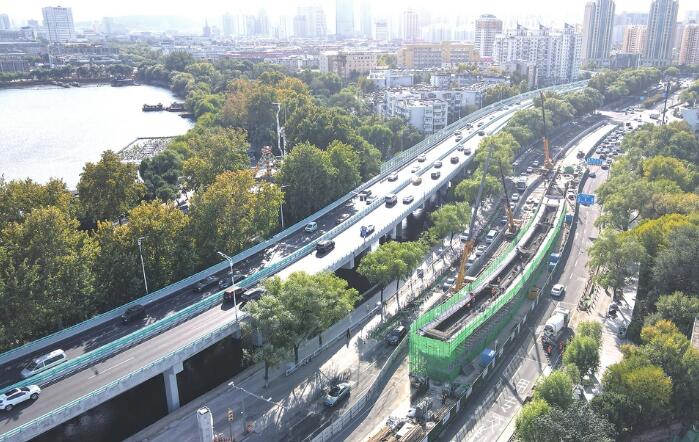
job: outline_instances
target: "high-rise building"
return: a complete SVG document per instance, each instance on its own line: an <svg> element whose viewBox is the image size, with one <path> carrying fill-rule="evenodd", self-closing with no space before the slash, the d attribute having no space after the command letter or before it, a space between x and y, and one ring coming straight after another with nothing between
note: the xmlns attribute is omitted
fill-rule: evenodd
<svg viewBox="0 0 699 442"><path fill-rule="evenodd" d="M624 29L628 26L637 25L646 25L648 20L648 13L639 13L635 12L631 13L627 12L621 12L620 14L616 14L614 18L614 24L612 36L612 45L616 47L620 46L622 42Z"/></svg>
<svg viewBox="0 0 699 442"><path fill-rule="evenodd" d="M402 23L402 37L404 41L409 42L414 42L418 40L420 36L419 21L418 14L413 10L409 9L403 12Z"/></svg>
<svg viewBox="0 0 699 442"><path fill-rule="evenodd" d="M593 0L586 3L583 26L582 60L587 63L594 63L606 60L609 56L611 46L614 18L615 4L613 0Z"/></svg>
<svg viewBox="0 0 699 442"><path fill-rule="evenodd" d="M494 15L486 14L487 15L482 15L475 21L475 45L481 57L492 57L493 45L496 35L502 33L503 25L502 20L496 18Z"/></svg>
<svg viewBox="0 0 699 442"><path fill-rule="evenodd" d="M694 65L699 64L699 25L694 20L684 25L684 29L679 54L679 65Z"/></svg>
<svg viewBox="0 0 699 442"><path fill-rule="evenodd" d="M369 0L365 0L361 3L360 18L360 29L362 36L368 39L372 39L372 18L371 3Z"/></svg>
<svg viewBox="0 0 699 442"><path fill-rule="evenodd" d="M353 0L336 0L336 36L340 38L352 37L354 33L354 5Z"/></svg>
<svg viewBox="0 0 699 442"><path fill-rule="evenodd" d="M297 14L293 20L293 35L297 37L314 38L321 38L327 36L327 28L326 17L323 9L318 6L305 6L297 8Z"/></svg>
<svg viewBox="0 0 699 442"><path fill-rule="evenodd" d="M0 14L0 30L9 30L11 26L10 23L9 16L6 14Z"/></svg>
<svg viewBox="0 0 699 442"><path fill-rule="evenodd" d="M622 41L621 52L626 53L635 53L642 54L644 49L646 38L647 29L645 25L634 25L625 27Z"/></svg>
<svg viewBox="0 0 699 442"><path fill-rule="evenodd" d="M206 19L205 22L205 24L202 31L202 35L205 37L211 37L211 28L208 24L208 19Z"/></svg>
<svg viewBox="0 0 699 442"><path fill-rule="evenodd" d="M374 39L378 41L388 41L390 38L388 21L385 19L377 19L374 23Z"/></svg>
<svg viewBox="0 0 699 442"><path fill-rule="evenodd" d="M678 0L653 0L651 6L648 20L646 42L643 54L643 64L651 66L666 66L670 64L672 60L672 51L678 12Z"/></svg>
<svg viewBox="0 0 699 442"><path fill-rule="evenodd" d="M227 13L222 16L222 29L224 37L229 37L234 35L234 17L229 13Z"/></svg>
<svg viewBox="0 0 699 442"><path fill-rule="evenodd" d="M479 62L479 55L473 43L456 43L444 41L439 43L426 43L408 44L401 47L397 52L397 64L401 67L411 69L418 69L436 67L454 67L461 63L465 64Z"/></svg>
<svg viewBox="0 0 699 442"><path fill-rule="evenodd" d="M44 26L47 32L49 41L53 43L56 42L67 42L75 39L75 31L71 7L67 8L58 6L60 7L46 7L42 8L42 12L44 21Z"/></svg>

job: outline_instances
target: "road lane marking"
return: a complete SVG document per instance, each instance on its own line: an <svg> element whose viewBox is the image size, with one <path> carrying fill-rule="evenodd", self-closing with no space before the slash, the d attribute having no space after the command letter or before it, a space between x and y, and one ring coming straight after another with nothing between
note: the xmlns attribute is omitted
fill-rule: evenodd
<svg viewBox="0 0 699 442"><path fill-rule="evenodd" d="M108 368L98 372L88 378L88 380L89 380L96 377L101 374L105 373L111 370L112 369L117 367L134 359L134 357L131 357L114 365Z"/></svg>

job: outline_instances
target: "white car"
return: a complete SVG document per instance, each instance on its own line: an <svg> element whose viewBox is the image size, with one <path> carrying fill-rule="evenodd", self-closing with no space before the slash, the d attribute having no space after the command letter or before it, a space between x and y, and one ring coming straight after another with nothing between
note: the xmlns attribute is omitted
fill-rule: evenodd
<svg viewBox="0 0 699 442"><path fill-rule="evenodd" d="M556 284L552 287L551 292L551 296L558 298L562 297L564 295L565 291L565 286L561 284Z"/></svg>
<svg viewBox="0 0 699 442"><path fill-rule="evenodd" d="M25 387L15 388L7 391L0 395L0 409L10 412L16 405L29 400L37 400L41 391L40 387L36 385L30 385Z"/></svg>
<svg viewBox="0 0 699 442"><path fill-rule="evenodd" d="M476 248L475 252L475 256L478 257L480 257L485 251L487 248L487 246L485 245L480 245Z"/></svg>
<svg viewBox="0 0 699 442"><path fill-rule="evenodd" d="M398 178L398 174L395 172L389 175L387 179L391 182L396 181Z"/></svg>
<svg viewBox="0 0 699 442"><path fill-rule="evenodd" d="M304 228L305 232L310 233L312 233L318 230L318 227L316 222L308 222Z"/></svg>
<svg viewBox="0 0 699 442"><path fill-rule="evenodd" d="M513 193L511 196L511 200L514 202L518 202L520 197L519 193Z"/></svg>

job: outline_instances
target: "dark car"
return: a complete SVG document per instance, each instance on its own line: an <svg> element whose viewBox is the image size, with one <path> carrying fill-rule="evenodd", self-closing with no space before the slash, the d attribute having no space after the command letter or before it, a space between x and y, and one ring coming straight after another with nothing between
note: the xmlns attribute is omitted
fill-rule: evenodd
<svg viewBox="0 0 699 442"><path fill-rule="evenodd" d="M440 171L435 171L431 173L431 177L432 179L436 179L440 178L441 174Z"/></svg>
<svg viewBox="0 0 699 442"><path fill-rule="evenodd" d="M457 164L459 162L459 158L457 156L453 156L450 158L450 162L453 164Z"/></svg>
<svg viewBox="0 0 699 442"><path fill-rule="evenodd" d="M484 136L485 134L486 133L482 130L478 132L479 137L480 136Z"/></svg>
<svg viewBox="0 0 699 442"><path fill-rule="evenodd" d="M335 242L332 240L320 240L316 245L317 255L320 256L328 253L332 250L333 250L335 246Z"/></svg>
<svg viewBox="0 0 699 442"><path fill-rule="evenodd" d="M219 280L219 278L215 276L210 276L198 282L195 286L196 291L200 292L215 284L217 284Z"/></svg>
<svg viewBox="0 0 699 442"><path fill-rule="evenodd" d="M240 272L236 272L232 274L229 272L221 278L219 282L219 288L223 289L232 285L236 284L241 281L248 277L248 275Z"/></svg>
<svg viewBox="0 0 699 442"><path fill-rule="evenodd" d="M128 308L121 316L121 321L125 324L130 322L136 319L141 318L145 316L146 312L145 306L137 304Z"/></svg>
<svg viewBox="0 0 699 442"><path fill-rule="evenodd" d="M388 344L393 345L398 345L402 339L407 333L407 328L401 325L393 329L387 334L385 339Z"/></svg>

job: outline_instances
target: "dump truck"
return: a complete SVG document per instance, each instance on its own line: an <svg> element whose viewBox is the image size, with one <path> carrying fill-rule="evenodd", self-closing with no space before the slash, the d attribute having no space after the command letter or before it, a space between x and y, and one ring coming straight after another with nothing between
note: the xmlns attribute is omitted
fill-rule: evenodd
<svg viewBox="0 0 699 442"><path fill-rule="evenodd" d="M558 307L546 322L542 336L542 345L546 353L550 355L557 346L560 352L564 344L561 338L565 335L570 317L570 311L564 308Z"/></svg>

